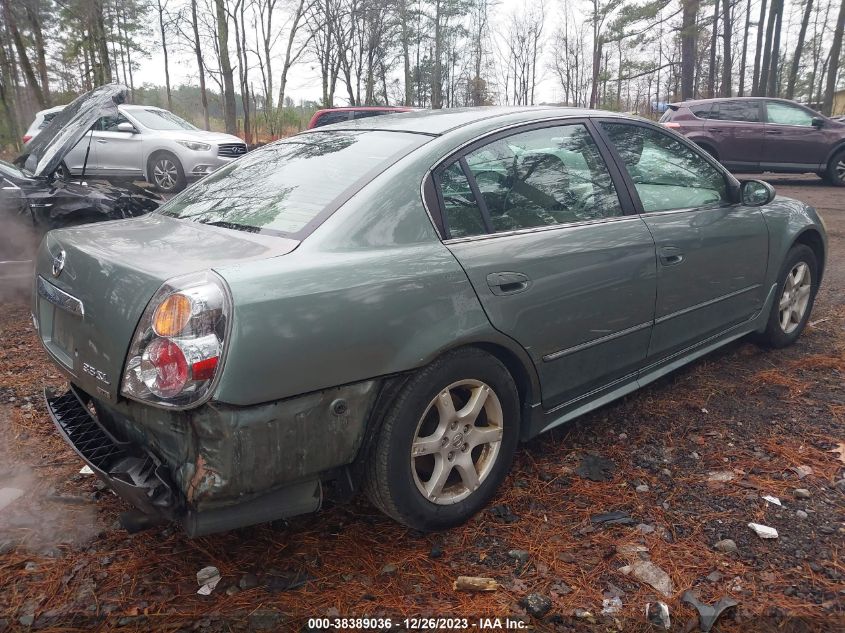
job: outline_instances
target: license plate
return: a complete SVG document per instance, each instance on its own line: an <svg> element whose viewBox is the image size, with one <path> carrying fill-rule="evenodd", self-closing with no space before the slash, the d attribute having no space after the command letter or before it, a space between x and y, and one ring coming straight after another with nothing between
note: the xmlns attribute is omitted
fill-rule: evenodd
<svg viewBox="0 0 845 633"><path fill-rule="evenodd" d="M70 358L73 358L74 342L72 327L72 323L68 323L68 316L62 310L54 309L51 342Z"/></svg>

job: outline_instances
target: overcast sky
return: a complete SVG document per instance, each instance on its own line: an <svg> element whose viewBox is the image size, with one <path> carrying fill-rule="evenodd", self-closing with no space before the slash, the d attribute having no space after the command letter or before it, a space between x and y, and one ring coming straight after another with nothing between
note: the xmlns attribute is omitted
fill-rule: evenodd
<svg viewBox="0 0 845 633"><path fill-rule="evenodd" d="M307 56L290 70L286 93L297 103L301 100L311 100L318 101L321 97L321 79L319 66ZM170 73L172 86L177 86L184 83L198 86L198 77L196 61L193 53L178 53L170 52ZM163 69L164 61L157 29L155 30L156 44L150 58L141 60L139 71L135 73L135 84L149 83L159 85L164 85L164 76ZM535 0L501 0L491 9L490 22L493 30L502 30L512 13L525 7L527 3ZM543 63L542 67L543 75L542 81L538 81L536 102L557 101L557 85ZM544 30L545 36L550 36L558 22L560 0L545 0L545 10L547 17ZM346 105L344 97L347 93L340 82L336 91L336 105ZM250 74L256 90L261 82L260 73L257 69ZM277 54L276 69L280 65L284 47L279 43ZM548 52L548 43L544 52Z"/></svg>

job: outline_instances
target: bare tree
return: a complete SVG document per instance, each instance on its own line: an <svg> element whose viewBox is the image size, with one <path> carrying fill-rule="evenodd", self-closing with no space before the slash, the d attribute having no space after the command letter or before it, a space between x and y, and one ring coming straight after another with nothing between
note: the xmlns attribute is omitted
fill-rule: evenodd
<svg viewBox="0 0 845 633"><path fill-rule="evenodd" d="M842 0L841 3L831 48L830 57L822 107L823 112L828 115L832 114L834 90L835 91L839 69L841 51L843 40L843 30L845 30L845 0Z"/></svg>
<svg viewBox="0 0 845 633"><path fill-rule="evenodd" d="M163 5L161 0L157 0L158 19L160 30L161 43L164 61L164 67L166 94L167 98L168 110L172 110L173 106L170 80L168 52L165 24L166 0Z"/></svg>
<svg viewBox="0 0 845 633"><path fill-rule="evenodd" d="M214 0L217 29L217 43L223 87L223 104L225 128L226 132L232 134L237 133L237 124L233 72L228 49L229 39L228 19L225 0Z"/></svg>
<svg viewBox="0 0 845 633"><path fill-rule="evenodd" d="M761 0L759 18L756 26L757 34L756 38L755 57L752 84L752 94L756 96L760 96L760 78L764 32L764 25L766 18L766 14L767 0Z"/></svg>
<svg viewBox="0 0 845 633"><path fill-rule="evenodd" d="M794 97L795 87L799 69L806 35L813 6L813 0L806 0L806 2L799 33L787 83L786 98L791 99Z"/></svg>
<svg viewBox="0 0 845 633"><path fill-rule="evenodd" d="M700 4L700 0L682 0L681 47L681 99L685 100L694 98L694 79L696 64L696 49L698 32L697 19Z"/></svg>
<svg viewBox="0 0 845 633"><path fill-rule="evenodd" d="M722 0L723 14L722 13L723 33L723 60L722 87L721 91L722 95L729 98L732 94L732 21L730 0Z"/></svg>

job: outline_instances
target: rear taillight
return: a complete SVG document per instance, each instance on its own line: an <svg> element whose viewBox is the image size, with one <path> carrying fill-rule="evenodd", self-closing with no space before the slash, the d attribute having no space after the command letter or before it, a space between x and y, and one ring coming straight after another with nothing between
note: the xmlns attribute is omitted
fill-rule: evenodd
<svg viewBox="0 0 845 633"><path fill-rule="evenodd" d="M661 124L664 125L662 126L672 129L678 129L682 126L678 123L674 122L666 122Z"/></svg>
<svg viewBox="0 0 845 633"><path fill-rule="evenodd" d="M222 365L231 317L231 298L227 286L215 273L207 271L172 279L165 283L152 298L140 320L128 355L122 383L122 394L126 397L168 408L186 408L199 405L210 397Z"/></svg>
<svg viewBox="0 0 845 633"><path fill-rule="evenodd" d="M32 136L27 134L22 137L22 140L24 144L28 143L32 138Z"/></svg>

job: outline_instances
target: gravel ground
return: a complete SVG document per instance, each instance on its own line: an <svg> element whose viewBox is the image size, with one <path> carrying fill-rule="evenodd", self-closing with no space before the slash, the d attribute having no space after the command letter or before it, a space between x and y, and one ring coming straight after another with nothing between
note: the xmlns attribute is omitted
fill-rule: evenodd
<svg viewBox="0 0 845 633"><path fill-rule="evenodd" d="M55 434L38 396L43 387L63 384L44 357L32 330L25 301L7 296L0 313L0 535L0 630L28 626L66 630L303 630L306 617L432 615L473 618L481 616L520 617L538 630L652 630L645 617L646 603L666 602L674 631L697 630L697 612L681 598L690 589L707 605L727 596L736 601L712 630L727 631L773 630L840 631L845 630L845 445L845 190L822 186L816 177L769 178L780 193L815 204L827 222L830 238L828 267L810 327L795 347L769 352L746 341L737 342L628 397L528 443L519 451L513 471L493 505L463 528L436 535L418 535L382 517L362 499L287 522L191 540L168 526L129 536L114 524L125 504L79 471L82 462ZM459 575L493 577L500 588L483 594L453 592L452 583ZM583 478L576 472L589 453L614 464L603 482ZM196 572L207 566L217 566L223 578L210 597L197 595ZM667 596L640 579L655 566L666 572ZM761 539L748 526L749 521L777 528L778 539ZM4 507L4 487L26 491ZM622 512L622 522L610 523L598 514ZM603 604L621 611L602 615ZM777 496L780 506L762 499Z"/></svg>

